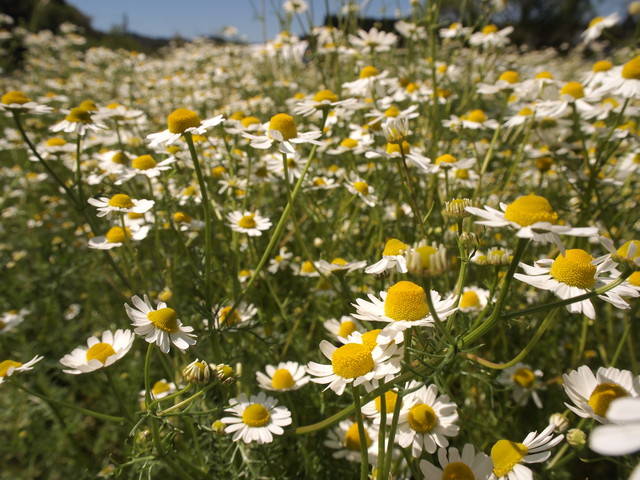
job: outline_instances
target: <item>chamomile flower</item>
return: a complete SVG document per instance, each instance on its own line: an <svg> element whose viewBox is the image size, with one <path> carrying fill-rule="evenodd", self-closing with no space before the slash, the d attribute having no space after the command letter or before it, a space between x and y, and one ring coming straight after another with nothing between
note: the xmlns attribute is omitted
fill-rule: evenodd
<svg viewBox="0 0 640 480"><path fill-rule="evenodd" d="M323 111L333 109L339 106L353 106L358 100L351 98L340 101L337 95L330 90L325 89L317 92L311 97L298 102L293 110L296 115L308 116L311 115L317 111Z"/></svg>
<svg viewBox="0 0 640 480"><path fill-rule="evenodd" d="M458 306L459 310L463 312L470 313L474 312L477 313L483 311L488 302L490 291L477 287L464 287Z"/></svg>
<svg viewBox="0 0 640 480"><path fill-rule="evenodd" d="M144 154L133 159L131 163L131 168L125 168L120 177L115 183L115 185L120 185L125 182L138 175L143 175L149 178L155 178L161 175L165 171L170 170L176 161L176 157L169 157L159 162L154 159L152 155L148 154Z"/></svg>
<svg viewBox="0 0 640 480"><path fill-rule="evenodd" d="M125 241L140 241L147 237L150 227L148 226L132 225L129 227L114 226L107 231L105 235L97 236L90 239L88 243L89 248L107 250L119 247L123 245Z"/></svg>
<svg viewBox="0 0 640 480"><path fill-rule="evenodd" d="M499 31L496 25L490 24L483 27L481 31L473 33L469 38L469 44L473 46L490 47L504 47L510 43L508 36L515 28L512 26L508 26L500 30Z"/></svg>
<svg viewBox="0 0 640 480"><path fill-rule="evenodd" d="M540 381L544 373L540 370L532 370L528 364L518 363L502 371L497 380L501 384L507 386L512 387L512 393L514 401L519 405L523 406L527 404L529 397L531 397L538 408L543 408L542 402L536 390L545 389L544 383Z"/></svg>
<svg viewBox="0 0 640 480"><path fill-rule="evenodd" d="M619 13L615 12L605 17L599 16L594 18L590 21L587 29L579 35L584 45L588 44L600 37L603 31L607 28L609 28L619 23L620 19Z"/></svg>
<svg viewBox="0 0 640 480"><path fill-rule="evenodd" d="M467 36L472 32L472 28L468 27L464 27L460 22L454 22L447 27L439 29L439 36L446 39L463 38Z"/></svg>
<svg viewBox="0 0 640 480"><path fill-rule="evenodd" d="M75 349L69 354L65 355L59 362L67 368L62 372L74 375L91 372L99 369L108 367L123 357L130 349L133 343L134 335L132 331L119 329L114 332L108 331L103 332L101 338L92 336L87 339L87 347L79 347Z"/></svg>
<svg viewBox="0 0 640 480"><path fill-rule="evenodd" d="M351 272L362 269L366 266L366 261L353 261L349 262L339 256L329 262L323 259L320 260L315 263L316 268L323 274L326 275L342 272Z"/></svg>
<svg viewBox="0 0 640 480"><path fill-rule="evenodd" d="M23 322L24 318L31 312L25 308L18 310L12 310L5 312L0 315L0 334L6 333L10 331L18 325Z"/></svg>
<svg viewBox="0 0 640 480"><path fill-rule="evenodd" d="M373 421L374 425L379 426L382 418L382 396L379 396L362 406L362 414ZM387 390L384 394L384 410L387 424L391 424L393 420L393 413L395 409L397 401L403 402L402 397L399 397L396 391L392 389L393 390Z"/></svg>
<svg viewBox="0 0 640 480"><path fill-rule="evenodd" d="M8 359L0 362L0 384L4 382L6 378L11 376L17 372L22 372L32 370L34 365L45 357L36 355L29 362L23 363Z"/></svg>
<svg viewBox="0 0 640 480"><path fill-rule="evenodd" d="M591 433L589 437L589 445L590 449L600 454L610 456L626 455L640 450L640 398L636 397L632 398L617 398L612 400L607 413L607 417L612 423L596 427Z"/></svg>
<svg viewBox="0 0 640 480"><path fill-rule="evenodd" d="M429 453L434 453L438 447L445 448L449 446L448 437L454 437L459 433L459 426L454 424L458 419L457 407L455 403L449 401L448 395L438 395L438 390L435 384L423 385L415 391L404 396L399 418L398 428L395 441L403 448L411 447L411 452L414 457L419 458L423 449ZM410 390L418 387L421 383L413 381L406 387Z"/></svg>
<svg viewBox="0 0 640 480"><path fill-rule="evenodd" d="M446 249L444 245L433 242L429 244L426 239L422 239L409 250L405 254L408 271L417 275L434 277L440 275L448 269L448 263L446 253Z"/></svg>
<svg viewBox="0 0 640 480"><path fill-rule="evenodd" d="M355 304L351 304L357 309L357 313L353 314L355 318L366 321L376 321L389 323L378 336L378 342L384 344L393 340L397 334L411 327L432 327L434 320L427 303L426 294L423 288L416 284L408 281L399 281L386 291L380 292L380 299L373 294L368 295L369 301L362 299L357 299ZM431 290L430 295L439 320L443 320L455 311L456 296L451 296L442 301L439 292Z"/></svg>
<svg viewBox="0 0 640 480"><path fill-rule="evenodd" d="M163 378L163 379L156 381L152 386L150 394L152 400L156 400L161 399L177 391L177 385L173 382L169 382ZM144 389L139 392L139 395L143 401L144 400L146 392Z"/></svg>
<svg viewBox="0 0 640 480"><path fill-rule="evenodd" d="M325 329L334 337L339 340L345 339L355 332L364 330L360 322L356 320L353 317L346 315L340 317L340 319L327 319L323 324Z"/></svg>
<svg viewBox="0 0 640 480"><path fill-rule="evenodd" d="M400 273L407 273L407 269L405 256L406 252L411 248L406 244L397 239L393 238L387 241L382 253L382 259L375 263L365 268L365 273L375 275L379 275L389 270L396 270Z"/></svg>
<svg viewBox="0 0 640 480"><path fill-rule="evenodd" d="M608 413L610 403L615 399L622 397L638 397L640 393L640 376L634 376L629 370L622 370L612 367L599 367L595 375L588 366L584 365L575 370L563 375L563 383L565 391L574 405L564 404L577 415L583 418L593 418L603 424L609 424Z"/></svg>
<svg viewBox="0 0 640 480"><path fill-rule="evenodd" d="M538 463L543 462L548 459L551 454L549 450L561 442L564 436L563 435L553 436L555 425L550 424L539 434L535 431L528 434L522 443L514 442L506 439L502 439L495 443L492 448L490 454L493 466L493 473L490 480L515 480L532 479L533 477L531 470L523 464Z"/></svg>
<svg viewBox="0 0 640 480"><path fill-rule="evenodd" d="M268 397L263 391L257 395L253 395L248 399L244 393L237 398L232 398L229 402L230 407L224 410L234 415L229 417L222 417L221 422L227 425L225 432L234 434L231 440L236 441L241 440L246 443L256 442L260 444L272 443L274 435L282 435L284 431L283 427L292 424L291 413L287 408L277 406L278 401L272 397Z"/></svg>
<svg viewBox="0 0 640 480"><path fill-rule="evenodd" d="M229 223L227 224L232 230L240 233L244 233L250 236L261 236L263 231L268 230L272 225L271 221L267 218L260 215L258 211L254 212L246 211L235 211L228 214L226 218Z"/></svg>
<svg viewBox="0 0 640 480"><path fill-rule="evenodd" d="M296 390L307 384L309 380L304 366L292 361L280 362L277 366L271 365L265 365L265 373L261 372L256 372L256 379L260 388L273 391L289 391Z"/></svg>
<svg viewBox="0 0 640 480"><path fill-rule="evenodd" d="M146 294L142 300L137 295L131 298L134 308L125 303L125 309L127 314L132 321L136 334L143 336L148 343L156 343L163 353L168 353L172 344L180 350L183 351L196 343L195 335L189 332L193 332L193 327L187 326L183 326L181 321L177 317L177 313L163 302L159 302L155 309Z"/></svg>
<svg viewBox="0 0 640 480"><path fill-rule="evenodd" d="M168 128L164 131L147 135L150 147L165 146L170 145L179 139L185 133L196 135L203 135L210 129L216 126L224 121L223 115L219 115L202 121L194 111L184 108L179 108L171 113L167 118L167 122Z"/></svg>
<svg viewBox="0 0 640 480"><path fill-rule="evenodd" d="M394 47L397 42L398 37L393 33L379 30L375 27L372 27L368 32L362 29L358 30L357 35L349 35L349 40L352 46L360 50L367 51L372 54L374 53L390 51L392 47Z"/></svg>
<svg viewBox="0 0 640 480"><path fill-rule="evenodd" d="M375 206L378 200L378 199L374 194L374 187L356 175L352 173L350 180L344 183L344 185L350 193L358 197L366 204L371 207Z"/></svg>
<svg viewBox="0 0 640 480"><path fill-rule="evenodd" d="M232 306L221 307L216 314L216 322L218 326L226 328L235 327L248 322L258 314L258 309L253 304L249 304L242 302L232 311Z"/></svg>
<svg viewBox="0 0 640 480"><path fill-rule="evenodd" d="M267 135L258 136L243 132L243 136L251 140L250 145L255 148L262 149L269 149L275 141L279 143L279 151L286 154L294 154L295 150L292 144L313 143L311 144L322 145L317 139L322 135L321 131L298 132L297 126L293 117L285 113L281 113L272 117L267 125L266 123L263 130L267 131Z"/></svg>
<svg viewBox="0 0 640 480"><path fill-rule="evenodd" d="M0 97L0 110L5 110L20 113L28 113L42 114L51 112L53 108L39 104L33 101L22 92L20 91L9 91Z"/></svg>
<svg viewBox="0 0 640 480"><path fill-rule="evenodd" d="M615 270L616 263L608 256L595 259L587 252L581 249L571 249L559 254L555 259L543 259L535 262L535 266L530 266L520 262L520 267L524 269L525 274L514 274L515 278L535 287L551 291L560 298L565 299L581 295L608 284L616 279L612 277L606 277L602 274ZM621 297L638 297L640 293L627 283L623 282L619 285L597 297L621 309L629 309L629 304ZM582 313L591 319L595 319L595 310L590 298L566 305L570 313Z"/></svg>
<svg viewBox="0 0 640 480"><path fill-rule="evenodd" d="M394 343L384 346L369 342L367 337L351 335L352 341L337 348L325 340L321 341L320 348L325 357L330 360L331 365L325 365L310 361L305 370L312 376L311 380L315 383L328 384L325 390L330 388L338 395L343 395L346 385L351 384L357 386L362 384L368 392L376 387L376 380L387 379L400 371L400 358L396 356L397 347Z"/></svg>
<svg viewBox="0 0 640 480"><path fill-rule="evenodd" d="M640 95L640 56L636 56L623 65L612 68L609 74L602 80L602 84L594 93L594 95L616 95L625 98L638 98Z"/></svg>
<svg viewBox="0 0 640 480"><path fill-rule="evenodd" d="M83 135L88 132L101 132L108 128L104 125L95 123L92 117L91 111L88 110L82 107L73 107L63 120L50 127L50 131L57 132L63 131L67 133L75 132L82 136Z"/></svg>
<svg viewBox="0 0 640 480"><path fill-rule="evenodd" d="M558 225L558 215L546 198L534 194L530 194L519 197L510 204L500 203L500 211L485 205L484 209L474 207L466 207L467 211L482 218L477 224L492 227L510 227L517 230L516 235L520 238L528 238L541 243L555 243L564 252L564 247L560 239L559 234L572 236L591 237L597 235L597 228L573 228L568 225Z"/></svg>
<svg viewBox="0 0 640 480"><path fill-rule="evenodd" d="M466 479L483 480L488 480L492 473L492 463L490 457L482 452L476 452L473 444L465 444L461 453L454 447L447 449L442 448L438 450L438 458L441 469L437 467L429 461L425 460L420 460L420 469L426 479L435 479L458 480Z"/></svg>
<svg viewBox="0 0 640 480"><path fill-rule="evenodd" d="M119 213L129 213L131 212L139 214L145 213L151 209L155 203L153 200L144 200L132 199L128 194L116 194L109 198L105 197L93 198L88 199L88 203L96 207L98 212L97 217L110 216L110 214Z"/></svg>
<svg viewBox="0 0 640 480"><path fill-rule="evenodd" d="M361 454L361 442L358 425L357 421L348 420L344 420L339 422L337 427L329 431L328 437L324 445L336 451L331 455L337 459L344 459L348 461L360 463L362 461ZM377 439L378 435L378 429L372 424L365 422L364 426L365 440L367 447L367 452L368 462L375 464L377 461L378 445Z"/></svg>
<svg viewBox="0 0 640 480"><path fill-rule="evenodd" d="M274 274L281 270L285 269L289 263L290 259L293 257L293 253L288 251L287 246L282 246L284 247L280 247L278 254L274 258L270 259L269 267L267 267L267 271L272 274Z"/></svg>

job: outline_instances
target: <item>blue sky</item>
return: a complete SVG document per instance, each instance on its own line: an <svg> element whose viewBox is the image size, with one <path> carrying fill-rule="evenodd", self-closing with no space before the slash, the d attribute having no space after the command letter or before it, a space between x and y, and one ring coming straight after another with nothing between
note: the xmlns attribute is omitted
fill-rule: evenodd
<svg viewBox="0 0 640 480"><path fill-rule="evenodd" d="M264 41L263 24L257 17L264 6L266 20L265 24L267 40L273 38L280 30L274 10L282 4L283 0L192 0L188 1L172 0L67 0L93 19L92 26L98 30L109 31L113 26L122 25L125 13L127 18L129 31L149 36L164 37L171 37L177 34L188 38L199 35L219 34L228 25L234 26L251 42ZM368 16L379 17L385 12L390 16L398 6L406 13L409 8L409 0L362 0L355 3L366 3L366 12ZM630 0L594 0L600 14L610 14L615 8L624 8ZM308 0L307 1L314 11L314 21L316 25L321 23L325 10L325 0ZM294 24L293 33L299 33L301 29L298 24ZM335 0L326 0L332 7L337 3L343 3Z"/></svg>

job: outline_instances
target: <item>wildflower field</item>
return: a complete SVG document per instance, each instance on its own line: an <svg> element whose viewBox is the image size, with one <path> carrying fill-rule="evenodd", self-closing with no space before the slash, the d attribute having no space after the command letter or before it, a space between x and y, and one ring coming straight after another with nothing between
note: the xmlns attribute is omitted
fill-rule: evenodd
<svg viewBox="0 0 640 480"><path fill-rule="evenodd" d="M613 48L602 48L601 35L618 17L595 18L572 48L535 50L511 44L512 27L491 24L493 3L470 24L453 23L440 15L441 2L412 2L412 15L396 22L394 32L357 28L358 9L343 9L335 26L308 26L308 39L289 34L292 22L306 19L303 1L285 2L282 32L264 45L220 44L201 38L151 54L84 46L83 34L68 24L56 34L12 28L1 40L20 35L25 48L22 68L0 77L1 259L3 283L0 309L0 479L285 479L640 479L640 378L639 373L640 201L640 54L637 35Z"/></svg>

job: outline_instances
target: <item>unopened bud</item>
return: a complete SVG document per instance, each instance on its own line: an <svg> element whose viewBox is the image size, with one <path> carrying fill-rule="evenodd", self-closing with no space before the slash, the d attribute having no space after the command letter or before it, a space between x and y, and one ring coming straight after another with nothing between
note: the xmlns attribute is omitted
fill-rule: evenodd
<svg viewBox="0 0 640 480"><path fill-rule="evenodd" d="M183 369L182 374L185 380L186 381L194 384L201 385L208 383L210 378L210 370L209 366L206 362L202 362L198 359L191 363Z"/></svg>
<svg viewBox="0 0 640 480"><path fill-rule="evenodd" d="M567 441L569 445L575 448L581 448L585 446L587 441L587 436L585 432L579 429L576 428L568 430L566 437Z"/></svg>
<svg viewBox="0 0 640 480"><path fill-rule="evenodd" d="M219 381L224 385L228 385L232 384L235 380L235 376L236 376L235 372L232 367L226 364L220 364L216 366L212 366L212 369L216 372L216 376Z"/></svg>
<svg viewBox="0 0 640 480"><path fill-rule="evenodd" d="M553 413L549 418L549 423L555 426L554 432L559 433L564 433L567 429L569 425L569 420L565 414L559 413Z"/></svg>

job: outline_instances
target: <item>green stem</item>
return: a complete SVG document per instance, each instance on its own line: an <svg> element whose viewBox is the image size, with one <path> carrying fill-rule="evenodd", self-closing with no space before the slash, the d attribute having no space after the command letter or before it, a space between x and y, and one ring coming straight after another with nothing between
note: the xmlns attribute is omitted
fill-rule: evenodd
<svg viewBox="0 0 640 480"><path fill-rule="evenodd" d="M418 204L416 195L407 165L406 158L402 142L398 144L402 158L401 159L401 163L399 160L400 168L404 174L407 187L409 193L409 197L411 205L414 215L417 219L424 239L428 238L426 230Z"/></svg>
<svg viewBox="0 0 640 480"><path fill-rule="evenodd" d="M149 408L152 404L151 399L151 393L150 370L150 364L154 343L149 343L145 359L144 368L144 374L145 396L145 404L147 411Z"/></svg>
<svg viewBox="0 0 640 480"><path fill-rule="evenodd" d="M122 410L125 414L128 420L133 423L136 421L132 414L130 410L125 403L122 395L119 391L113 379L113 376L110 369L106 368L105 372L108 382Z"/></svg>
<svg viewBox="0 0 640 480"><path fill-rule="evenodd" d="M368 460L368 451L367 438L362 416L360 392L359 386L353 386L353 395L355 411L360 443L361 463L361 469L360 480L367 480L369 471Z"/></svg>

